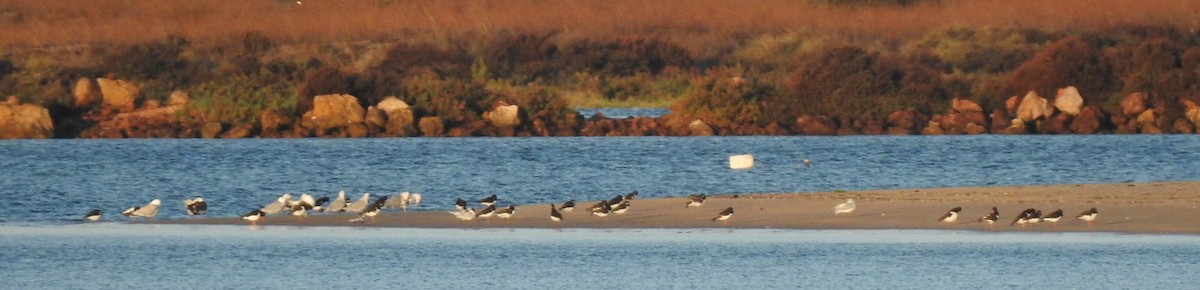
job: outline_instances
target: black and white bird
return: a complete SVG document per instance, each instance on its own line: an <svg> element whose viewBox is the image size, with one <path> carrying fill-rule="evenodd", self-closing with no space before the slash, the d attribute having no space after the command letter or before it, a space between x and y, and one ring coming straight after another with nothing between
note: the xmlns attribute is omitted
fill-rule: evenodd
<svg viewBox="0 0 1200 290"><path fill-rule="evenodd" d="M564 212L572 212L576 205L576 203L574 199L572 199L563 204L559 209Z"/></svg>
<svg viewBox="0 0 1200 290"><path fill-rule="evenodd" d="M315 203L313 205L311 210L314 212L323 212L325 209L325 205L330 201L330 197L324 197L324 196L314 200Z"/></svg>
<svg viewBox="0 0 1200 290"><path fill-rule="evenodd" d="M1019 224L1023 226L1028 223L1030 218L1035 214L1037 210L1033 208L1028 208L1020 213L1010 224L1010 226Z"/></svg>
<svg viewBox="0 0 1200 290"><path fill-rule="evenodd" d="M202 215L207 211L208 206L205 200L201 196L197 196L193 199L184 199L183 202L185 206L187 212L189 216L193 216Z"/></svg>
<svg viewBox="0 0 1200 290"><path fill-rule="evenodd" d="M365 218L370 218L370 220L373 224L375 222L375 218L382 210L384 204L388 198L387 196L383 196L379 198L379 199L365 207L360 213L359 217L365 221Z"/></svg>
<svg viewBox="0 0 1200 290"><path fill-rule="evenodd" d="M708 197L704 194L692 194L687 196L688 201L687 202L685 206L686 207L701 207L707 198Z"/></svg>
<svg viewBox="0 0 1200 290"><path fill-rule="evenodd" d="M507 221L515 214L515 206L511 205L509 207L500 209L496 211L496 216Z"/></svg>
<svg viewBox="0 0 1200 290"><path fill-rule="evenodd" d="M626 195L624 199L629 200L631 200L636 199L639 193L637 190L634 190Z"/></svg>
<svg viewBox="0 0 1200 290"><path fill-rule="evenodd" d="M727 207L726 209L720 212L717 216L712 219L714 222L718 221L727 222L727 220L731 218L734 213L734 211L732 207Z"/></svg>
<svg viewBox="0 0 1200 290"><path fill-rule="evenodd" d="M131 217L155 218L158 212L158 209L161 204L161 200L157 199L154 199L147 204L141 207L136 209L131 213Z"/></svg>
<svg viewBox="0 0 1200 290"><path fill-rule="evenodd" d="M607 202L610 206L614 207L621 203L623 200L624 202L624 197L621 195L617 195L613 198L608 200Z"/></svg>
<svg viewBox="0 0 1200 290"><path fill-rule="evenodd" d="M981 218L980 217L980 222L984 222L988 224L990 226L988 227L994 226L994 223L999 220L999 215L998 210L996 207L992 207L992 212L987 215Z"/></svg>
<svg viewBox="0 0 1200 290"><path fill-rule="evenodd" d="M102 215L102 211L98 209L93 209L86 214L84 218L85 220L93 222L98 221L100 220Z"/></svg>
<svg viewBox="0 0 1200 290"><path fill-rule="evenodd" d="M856 208L856 202L852 199L847 199L846 202L837 205L833 208L835 215L844 213L851 214Z"/></svg>
<svg viewBox="0 0 1200 290"><path fill-rule="evenodd" d="M241 215L241 219L249 221L251 221L253 225L256 225L257 221L261 219L266 216L266 215L267 214L260 209L255 209L257 210L252 210L249 212L245 214Z"/></svg>
<svg viewBox="0 0 1200 290"><path fill-rule="evenodd" d="M308 216L308 212L314 209L312 205L306 202L300 202L292 205L290 209L292 216L303 218Z"/></svg>
<svg viewBox="0 0 1200 290"><path fill-rule="evenodd" d="M138 206L133 206L121 212L121 214L132 219L134 218L134 217L133 213L141 207Z"/></svg>
<svg viewBox="0 0 1200 290"><path fill-rule="evenodd" d="M550 219L555 222L559 222L562 221L563 217L561 213L557 210L554 204L550 204Z"/></svg>
<svg viewBox="0 0 1200 290"><path fill-rule="evenodd" d="M1045 215L1041 217L1041 221L1048 222L1054 224L1056 224L1063 216L1063 210L1059 209L1055 211Z"/></svg>
<svg viewBox="0 0 1200 290"><path fill-rule="evenodd" d="M475 218L479 218L481 217L486 219L490 222L490 218L496 214L496 208L494 204L492 204L477 213Z"/></svg>
<svg viewBox="0 0 1200 290"><path fill-rule="evenodd" d="M611 206L611 212L615 214L623 214L629 209L630 205L630 201L628 200L623 200L615 206Z"/></svg>
<svg viewBox="0 0 1200 290"><path fill-rule="evenodd" d="M1087 222L1088 226L1091 226L1093 222L1098 214L1098 213L1097 209L1093 207L1093 208L1083 212L1076 216L1077 219Z"/></svg>
<svg viewBox="0 0 1200 290"><path fill-rule="evenodd" d="M952 223L956 222L962 209L961 207L956 207L951 209L947 212L941 217L939 219L940 222L947 223Z"/></svg>
<svg viewBox="0 0 1200 290"><path fill-rule="evenodd" d="M461 198L457 198L456 202L455 203L456 209L459 213L460 212L466 211L467 207L467 202Z"/></svg>
<svg viewBox="0 0 1200 290"><path fill-rule="evenodd" d="M492 195L479 200L480 205L485 206L491 206L495 204L498 199L497 195L494 194Z"/></svg>
<svg viewBox="0 0 1200 290"><path fill-rule="evenodd" d="M601 217L606 217L610 213L612 208L608 205L607 201L602 200L588 209L592 213L590 214Z"/></svg>

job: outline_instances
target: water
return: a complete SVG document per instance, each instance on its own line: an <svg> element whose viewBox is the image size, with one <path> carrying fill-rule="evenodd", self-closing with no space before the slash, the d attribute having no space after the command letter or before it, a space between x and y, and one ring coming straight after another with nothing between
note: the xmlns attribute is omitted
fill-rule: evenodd
<svg viewBox="0 0 1200 290"><path fill-rule="evenodd" d="M580 108L575 110L580 113L585 118L590 118L597 113L603 113L607 118L620 119L635 117L661 117L669 113L669 109L659 108Z"/></svg>
<svg viewBox="0 0 1200 290"><path fill-rule="evenodd" d="M478 230L318 228L100 224L45 227L0 227L0 261L0 277L9 289L58 288L193 288L216 289L245 288L334 288L349 285L359 288L465 289L482 287L508 289L555 288L607 289L628 287L641 289L880 288L927 288L940 286L954 288L1079 288L1094 284L1109 288L1191 288L1191 279L1200 273L1200 237L1102 234L995 234L936 231L668 230ZM45 279L63 271L70 272L71 279Z"/></svg>
<svg viewBox="0 0 1200 290"><path fill-rule="evenodd" d="M165 200L159 219L182 218L181 198L203 195L210 203L211 216L233 216L270 201L283 192L310 192L318 194L414 191L426 196L421 210L445 210L456 197L475 198L496 192L516 204L596 199L637 189L646 197L707 193L787 192L962 186L1200 180L1200 137L1193 135L1147 136L1095 136L797 137L627 138L514 138L231 140L0 140L0 246L0 279L8 289L65 288L331 288L351 286L362 288L600 288L631 287L653 289L734 288L1062 288L1178 288L1200 272L1200 236L1098 234L1094 233L996 233L899 230L872 231L672 229L587 230L491 229L487 230L214 226L131 224L120 222L82 223L77 220L90 208L104 209L110 221L122 209L157 197ZM754 153L758 165L752 170L728 170L728 155Z"/></svg>
<svg viewBox="0 0 1200 290"><path fill-rule="evenodd" d="M364 192L390 195L402 191L421 192L426 200L419 210L448 210L455 198L475 199L495 193L517 204L600 199L637 190L645 197L680 196L693 193L755 193L912 188L1200 180L1200 135L1086 135L1082 136L810 137L786 137L476 138L172 140L32 140L0 141L0 192L9 199L0 203L0 222L51 223L73 221L94 207L111 214L158 197L165 201L159 218L177 218L185 216L180 201L200 194L209 202L212 216L235 216L267 203L286 192L307 192L326 197L344 189L353 198ZM757 164L753 170L729 170L728 155L754 153ZM803 165L803 159L813 160L810 168Z"/></svg>

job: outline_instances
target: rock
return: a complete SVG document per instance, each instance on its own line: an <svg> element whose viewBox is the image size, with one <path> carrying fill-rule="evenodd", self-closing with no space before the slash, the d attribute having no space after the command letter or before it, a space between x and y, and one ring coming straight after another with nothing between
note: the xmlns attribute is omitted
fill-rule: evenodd
<svg viewBox="0 0 1200 290"><path fill-rule="evenodd" d="M385 115L381 110L374 106L367 107L365 120L364 120L368 135L377 135L385 130L386 130L387 121Z"/></svg>
<svg viewBox="0 0 1200 290"><path fill-rule="evenodd" d="M1057 90L1054 102L1054 106L1060 111L1070 115L1075 116L1079 114L1084 102L1082 97L1076 88L1071 86Z"/></svg>
<svg viewBox="0 0 1200 290"><path fill-rule="evenodd" d="M916 131L919 124L927 124L929 121L929 117L918 111L914 108L908 108L906 109L898 110L890 114L887 118L888 129L887 130L887 134L892 135L911 135Z"/></svg>
<svg viewBox="0 0 1200 290"><path fill-rule="evenodd" d="M1189 121L1181 118L1182 119L1176 119L1173 126L1173 130L1178 133L1183 134L1191 134L1195 133L1195 128L1193 124Z"/></svg>
<svg viewBox="0 0 1200 290"><path fill-rule="evenodd" d="M938 122L934 121L930 121L927 126L922 129L920 135L944 135L945 133Z"/></svg>
<svg viewBox="0 0 1200 290"><path fill-rule="evenodd" d="M182 106L186 105L190 102L190 98L188 94L184 91L180 90L174 90L170 95L168 99L168 106Z"/></svg>
<svg viewBox="0 0 1200 290"><path fill-rule="evenodd" d="M239 139L249 137L254 127L250 125L239 125L231 128L220 135L221 138L226 139Z"/></svg>
<svg viewBox="0 0 1200 290"><path fill-rule="evenodd" d="M1038 121L1036 124L1036 128L1037 132L1044 134L1063 134L1068 132L1065 123L1070 117L1064 114L1060 114L1053 117L1049 117Z"/></svg>
<svg viewBox="0 0 1200 290"><path fill-rule="evenodd" d="M967 113L971 112L982 113L983 111L980 105L972 101L958 98L952 99L951 109L958 112L963 113Z"/></svg>
<svg viewBox="0 0 1200 290"><path fill-rule="evenodd" d="M353 123L345 127L346 133L350 138L364 138L368 136L369 130L367 125L363 123Z"/></svg>
<svg viewBox="0 0 1200 290"><path fill-rule="evenodd" d="M1051 113L1047 113L1052 107L1048 106L1048 101L1045 99L1037 95L1036 92L1030 91L1022 100L1017 111L1017 118L1025 122L1031 122L1039 119L1043 117L1048 117Z"/></svg>
<svg viewBox="0 0 1200 290"><path fill-rule="evenodd" d="M992 123L990 132L994 134L1001 134L1005 132L1006 128L1012 125L1011 121L1012 117L1008 114L1006 110L997 108L998 109L993 109L991 116Z"/></svg>
<svg viewBox="0 0 1200 290"><path fill-rule="evenodd" d="M52 120L49 113L48 109L37 105L8 102L0 106L0 139L45 139L53 137L54 129ZM10 98L10 100L15 100L15 98Z"/></svg>
<svg viewBox="0 0 1200 290"><path fill-rule="evenodd" d="M102 94L103 104L121 110L134 110L137 97L140 90L136 85L122 80L113 80L105 78L98 78L96 80Z"/></svg>
<svg viewBox="0 0 1200 290"><path fill-rule="evenodd" d="M1148 109L1146 103L1148 97L1146 93L1136 92L1128 95L1120 101L1120 105L1123 115L1128 116L1132 116L1141 114Z"/></svg>
<svg viewBox="0 0 1200 290"><path fill-rule="evenodd" d="M152 110L161 108L162 106L160 102L156 100L148 100L143 103L141 109L139 110Z"/></svg>
<svg viewBox="0 0 1200 290"><path fill-rule="evenodd" d="M988 132L988 129L983 126L975 124L976 123L968 123L966 127L965 128L965 133L971 135L975 135L984 134Z"/></svg>
<svg viewBox="0 0 1200 290"><path fill-rule="evenodd" d="M1145 110L1140 113L1136 118L1137 124L1144 126L1152 126L1157 124L1157 118L1155 112L1152 110Z"/></svg>
<svg viewBox="0 0 1200 290"><path fill-rule="evenodd" d="M1019 97L1014 95L1007 99L1004 104L1007 115L1015 115L1019 107L1021 100Z"/></svg>
<svg viewBox="0 0 1200 290"><path fill-rule="evenodd" d="M321 95L313 98L313 108L304 114L302 120L304 127L320 132L326 131L337 128L342 128L357 123L363 123L365 113L363 108L354 96L343 94L333 94L331 95Z"/></svg>
<svg viewBox="0 0 1200 290"><path fill-rule="evenodd" d="M222 129L222 125L217 122L209 122L205 123L201 129L201 137L206 139L210 139L215 138L219 135Z"/></svg>
<svg viewBox="0 0 1200 290"><path fill-rule="evenodd" d="M486 112L483 114L483 118L497 128L514 128L520 125L519 111L519 107L515 105L500 105L495 107L492 111Z"/></svg>
<svg viewBox="0 0 1200 290"><path fill-rule="evenodd" d="M411 107L403 101L395 97L388 97L378 103L376 107L383 111L386 115L387 123L385 124L387 135L392 136L409 136L415 134L414 125L414 115Z"/></svg>
<svg viewBox="0 0 1200 290"><path fill-rule="evenodd" d="M1093 134L1098 133L1101 126L1101 120L1105 119L1104 113L1097 108L1092 106L1082 108L1080 112L1071 122L1069 126L1071 132L1078 134Z"/></svg>
<svg viewBox="0 0 1200 290"><path fill-rule="evenodd" d="M823 116L800 115L795 122L795 128L797 133L803 135L818 135L831 136L837 134L837 126L830 118Z"/></svg>
<svg viewBox="0 0 1200 290"><path fill-rule="evenodd" d="M261 132L260 135L267 137L282 137L282 132L291 129L289 128L294 121L291 117L281 110L266 110L260 113L259 122Z"/></svg>
<svg viewBox="0 0 1200 290"><path fill-rule="evenodd" d="M76 108L89 108L97 104L102 99L99 86L92 79L84 77L79 79L76 83L73 92Z"/></svg>
<svg viewBox="0 0 1200 290"><path fill-rule="evenodd" d="M433 117L424 117L419 120L419 126L423 135L426 137L439 137L443 136L444 128L443 123L440 118L435 116Z"/></svg>
<svg viewBox="0 0 1200 290"><path fill-rule="evenodd" d="M1182 99L1180 103L1183 103L1184 109L1184 116L1187 120L1191 122L1193 126L1200 126L1200 105L1198 105L1193 101L1186 99Z"/></svg>
<svg viewBox="0 0 1200 290"><path fill-rule="evenodd" d="M1015 118L1011 121L1011 125L1004 130L1003 134L1014 135L1024 134L1028 131L1023 120L1022 122L1019 118Z"/></svg>
<svg viewBox="0 0 1200 290"><path fill-rule="evenodd" d="M714 130L700 119L697 119L688 124L688 128L691 136L714 136Z"/></svg>

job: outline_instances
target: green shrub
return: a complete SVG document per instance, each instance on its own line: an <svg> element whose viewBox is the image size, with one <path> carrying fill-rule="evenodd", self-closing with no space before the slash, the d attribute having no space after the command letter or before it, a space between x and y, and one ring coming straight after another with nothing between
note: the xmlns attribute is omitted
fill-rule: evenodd
<svg viewBox="0 0 1200 290"><path fill-rule="evenodd" d="M764 125L775 119L764 114L764 105L769 106L774 104L764 101L774 93L774 89L756 80L754 75L750 74L740 67L717 67L702 76L693 78L690 90L679 100L671 106L671 116L669 120L671 126L678 127L684 126L696 119L700 119L715 128L727 127L731 124L738 123Z"/></svg>
<svg viewBox="0 0 1200 290"><path fill-rule="evenodd" d="M186 109L180 112L196 112L204 120L191 120L191 114L184 114L179 116L187 121L219 122L228 125L239 125L254 124L261 112L268 110L294 111L296 106L295 99L291 98L295 94L295 88L285 83L276 83L264 84L244 76L236 76L226 79L203 83L187 89L191 100Z"/></svg>

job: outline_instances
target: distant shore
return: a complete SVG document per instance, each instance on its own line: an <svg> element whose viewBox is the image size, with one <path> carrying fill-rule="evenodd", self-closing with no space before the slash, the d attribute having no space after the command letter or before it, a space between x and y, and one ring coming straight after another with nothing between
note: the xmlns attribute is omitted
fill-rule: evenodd
<svg viewBox="0 0 1200 290"><path fill-rule="evenodd" d="M716 195L709 197L703 206L687 208L685 197L635 199L627 213L599 217L590 215L586 208L599 201L579 201L574 212L564 212L562 222L550 221L548 204L518 205L516 213L510 220L496 218L461 221L446 211L453 211L453 205L423 204L422 209L443 208L435 211L383 212L373 222L361 223L349 222L356 214L315 214L302 218L285 215L268 216L257 223L261 226L332 226L442 228L672 228L819 229L915 229L1052 232L1108 232L1138 234L1200 234L1200 181L1172 182L1054 185L1050 186L979 187L766 194ZM1058 222L1023 226L1009 225L1025 208L1035 208L1047 213L1062 208L1065 217ZM236 217L166 220L160 222L171 224L251 224ZM849 198L856 201L857 209L850 214L833 215L833 207ZM962 207L961 217L954 223L937 222L940 217L953 207ZM1100 212L1092 226L1075 218L1079 213L1094 207ZM992 227L979 221L993 207L997 207L1001 218ZM736 213L726 222L712 221L726 207L733 207Z"/></svg>

